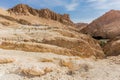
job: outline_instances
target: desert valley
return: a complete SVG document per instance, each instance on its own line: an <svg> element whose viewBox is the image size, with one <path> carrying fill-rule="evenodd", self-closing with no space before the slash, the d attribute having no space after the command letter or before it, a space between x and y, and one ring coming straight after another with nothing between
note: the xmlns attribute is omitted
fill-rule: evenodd
<svg viewBox="0 0 120 80"><path fill-rule="evenodd" d="M49 9L35 9L25 4L18 4L12 8L6 9L8 10L0 9L0 80L120 80L120 24L120 11L118 10L112 10L106 13L102 16L101 16L90 23L74 23L70 18L69 14L59 14Z"/></svg>

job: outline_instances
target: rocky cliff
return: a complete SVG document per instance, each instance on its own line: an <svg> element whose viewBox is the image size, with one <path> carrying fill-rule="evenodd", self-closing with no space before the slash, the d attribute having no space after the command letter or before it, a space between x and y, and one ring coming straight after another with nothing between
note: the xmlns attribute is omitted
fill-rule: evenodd
<svg viewBox="0 0 120 80"><path fill-rule="evenodd" d="M48 9L44 9L38 10L39 9L34 9L31 7L27 5L23 4L19 4L14 7L10 9L8 9L8 12L11 14L19 15L23 15L30 16L31 15L40 17L53 20L60 22L64 24L71 25L73 25L73 23L70 19L69 15L67 14L65 14L61 15L63 14L58 14Z"/></svg>

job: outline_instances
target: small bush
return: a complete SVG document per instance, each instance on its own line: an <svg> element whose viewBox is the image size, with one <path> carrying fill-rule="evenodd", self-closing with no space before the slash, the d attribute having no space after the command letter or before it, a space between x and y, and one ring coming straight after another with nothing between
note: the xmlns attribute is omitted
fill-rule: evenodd
<svg viewBox="0 0 120 80"><path fill-rule="evenodd" d="M60 66L69 67L67 68L72 69L73 67L73 63L70 61L60 60Z"/></svg>
<svg viewBox="0 0 120 80"><path fill-rule="evenodd" d="M104 47L107 42L107 40L100 40L99 43L101 47Z"/></svg>
<svg viewBox="0 0 120 80"><path fill-rule="evenodd" d="M38 61L45 62L53 62L53 59L50 59L44 58Z"/></svg>
<svg viewBox="0 0 120 80"><path fill-rule="evenodd" d="M0 57L0 64L4 64L11 63L15 61L15 59L7 57Z"/></svg>
<svg viewBox="0 0 120 80"><path fill-rule="evenodd" d="M42 68L42 69L34 67L29 67L31 68L20 68L19 71L21 73L25 74L25 75L34 77L35 76L41 76L46 74L53 71L52 70L51 68L47 68L46 66L46 68Z"/></svg>

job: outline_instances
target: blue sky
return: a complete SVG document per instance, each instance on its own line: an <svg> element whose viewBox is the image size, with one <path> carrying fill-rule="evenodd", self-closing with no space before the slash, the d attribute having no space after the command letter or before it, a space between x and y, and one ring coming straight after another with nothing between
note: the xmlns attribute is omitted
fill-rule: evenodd
<svg viewBox="0 0 120 80"><path fill-rule="evenodd" d="M100 16L106 12L112 9L119 10L120 8L120 0L1 0L0 3L0 7L3 8L7 9L12 7L17 4L22 3L30 5L31 7L39 9L44 8L48 8L58 13L64 14L65 13L71 14L70 15L70 16L72 20L72 21L77 22L88 22L88 23Z"/></svg>

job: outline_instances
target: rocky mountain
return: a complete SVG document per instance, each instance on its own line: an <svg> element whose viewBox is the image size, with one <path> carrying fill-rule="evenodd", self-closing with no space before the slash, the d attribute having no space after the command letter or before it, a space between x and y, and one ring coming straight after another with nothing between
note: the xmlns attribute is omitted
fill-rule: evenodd
<svg viewBox="0 0 120 80"><path fill-rule="evenodd" d="M93 37L100 38L113 38L119 35L120 35L119 31L120 33L120 11L118 10L112 10L106 13L102 16L95 20L91 23L85 28L81 30L81 32L92 35Z"/></svg>
<svg viewBox="0 0 120 80"><path fill-rule="evenodd" d="M22 15L29 16L33 15L32 16L42 17L42 18L54 20L62 23L68 25L73 25L73 23L70 19L69 15L67 14L65 14L61 15L63 14L58 14L48 9L44 9L38 10L39 9L34 9L31 7L25 4L19 4L14 7L10 9L8 9L8 11L10 14L14 14L18 16L20 15L21 16Z"/></svg>
<svg viewBox="0 0 120 80"><path fill-rule="evenodd" d="M72 26L67 26L70 24L63 25L65 24L58 22L66 20L69 21L69 16L66 14L63 15L57 14L53 12L48 9L43 9L39 10L31 8L28 5L20 4L12 8L7 11L4 11L8 13L6 14L0 14L1 22L0 20L2 30L1 30L0 34L0 38L2 41L0 45L0 48L7 49L20 50L34 52L50 52L62 55L69 55L85 57L89 57L93 56L97 58L103 58L104 56L104 54L100 46L97 41L91 38L91 37L77 32L76 30L77 29ZM3 33L5 32L5 34L3 37ZM1 12L3 12L2 9ZM14 28L13 26L14 23ZM15 43L18 42L20 43Z"/></svg>

